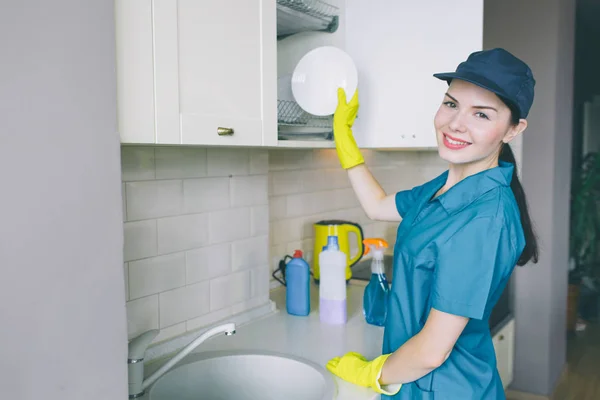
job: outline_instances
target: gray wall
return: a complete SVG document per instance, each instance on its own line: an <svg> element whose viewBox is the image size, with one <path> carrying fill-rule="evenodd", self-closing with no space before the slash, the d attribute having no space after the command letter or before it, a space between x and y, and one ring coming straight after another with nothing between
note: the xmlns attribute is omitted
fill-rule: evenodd
<svg viewBox="0 0 600 400"><path fill-rule="evenodd" d="M126 399L126 326L122 250L123 240L120 174L119 139L116 129L116 99L115 95L113 1L39 0L3 2L0 12L0 171L2 184L0 206L0 389L4 399L27 400Z"/></svg>
<svg viewBox="0 0 600 400"><path fill-rule="evenodd" d="M545 395L551 393L565 365L566 351L566 330L565 326L568 259L570 173L571 167L573 65L574 51L574 16L575 0L513 0L497 1L487 0L485 4L484 47L489 48L498 46L504 47L527 62L531 67L537 80L535 101L528 120L529 126L523 136L523 152L522 175L532 217L536 225L541 247L540 262L517 269L515 276L516 334L515 375L512 389Z"/></svg>

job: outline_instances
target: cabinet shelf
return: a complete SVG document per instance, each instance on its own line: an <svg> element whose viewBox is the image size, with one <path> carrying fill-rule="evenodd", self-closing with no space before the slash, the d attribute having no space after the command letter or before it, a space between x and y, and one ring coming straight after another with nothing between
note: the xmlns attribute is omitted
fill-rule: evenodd
<svg viewBox="0 0 600 400"><path fill-rule="evenodd" d="M310 114L305 111L294 101L282 100L278 100L278 135L280 140L331 140L333 137L333 116L317 116Z"/></svg>
<svg viewBox="0 0 600 400"><path fill-rule="evenodd" d="M277 0L277 38L281 39L297 33L309 31L323 31L332 33L336 31L338 27L338 20L339 8L320 0Z"/></svg>
<svg viewBox="0 0 600 400"><path fill-rule="evenodd" d="M296 102L287 100L278 100L278 126L302 126L314 128L322 128L332 130L333 116L316 116L308 113L301 108Z"/></svg>

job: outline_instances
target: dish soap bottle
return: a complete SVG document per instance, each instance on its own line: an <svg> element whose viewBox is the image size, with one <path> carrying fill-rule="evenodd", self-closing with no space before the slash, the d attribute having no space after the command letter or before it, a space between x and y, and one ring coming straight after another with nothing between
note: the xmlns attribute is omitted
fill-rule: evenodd
<svg viewBox="0 0 600 400"><path fill-rule="evenodd" d="M320 274L319 295L319 309L320 321L329 324L345 324L347 320L346 291L346 277L347 256L344 252L340 251L337 236L328 236L328 244L323 247L323 251L319 255Z"/></svg>
<svg viewBox="0 0 600 400"><path fill-rule="evenodd" d="M301 250L295 250L292 260L289 261L285 267L286 297L286 307L288 314L300 316L307 316L310 312L310 271L308 263L302 257L303 255Z"/></svg>
<svg viewBox="0 0 600 400"><path fill-rule="evenodd" d="M363 299L363 312L367 323L378 326L384 326L387 315L387 304L390 291L388 282L386 276L383 262L385 249L388 248L388 244L384 239L376 238L362 240L365 247L365 255L372 251L371 276L370 280L365 289Z"/></svg>

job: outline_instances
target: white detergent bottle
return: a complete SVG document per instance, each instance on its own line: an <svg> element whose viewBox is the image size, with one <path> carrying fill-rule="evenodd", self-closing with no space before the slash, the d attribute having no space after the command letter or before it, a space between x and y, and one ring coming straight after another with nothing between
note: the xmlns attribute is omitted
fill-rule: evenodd
<svg viewBox="0 0 600 400"><path fill-rule="evenodd" d="M347 320L346 291L346 277L347 255L339 249L338 240L337 236L328 236L328 244L323 249L319 256L320 273L319 302L319 313L321 322L331 324L345 324Z"/></svg>

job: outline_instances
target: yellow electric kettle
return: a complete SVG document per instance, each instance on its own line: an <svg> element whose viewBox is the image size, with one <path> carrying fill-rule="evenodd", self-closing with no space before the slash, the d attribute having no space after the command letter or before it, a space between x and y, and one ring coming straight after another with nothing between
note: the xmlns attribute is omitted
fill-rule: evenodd
<svg viewBox="0 0 600 400"><path fill-rule="evenodd" d="M328 240L328 236L337 236L340 251L344 252L347 256L346 279L350 279L352 276L351 267L360 260L364 253L363 234L362 228L357 224L352 222L340 220L325 220L314 223L315 237L313 260L313 273L315 281L319 281L320 272L319 263L319 255L327 244ZM351 232L356 234L358 251L356 255L351 258L350 251L350 234Z"/></svg>

